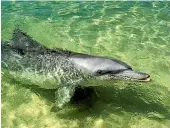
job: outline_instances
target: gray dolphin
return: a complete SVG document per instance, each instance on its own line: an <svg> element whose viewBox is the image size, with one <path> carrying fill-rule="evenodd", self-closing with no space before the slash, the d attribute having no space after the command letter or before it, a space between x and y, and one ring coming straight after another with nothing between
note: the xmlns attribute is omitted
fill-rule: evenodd
<svg viewBox="0 0 170 128"><path fill-rule="evenodd" d="M52 89L57 89L56 93L56 97L55 104L56 109L61 109L65 104L69 102L74 93L77 86L95 86L95 84L100 83L105 86L108 81L114 82L114 80L125 80L146 81L150 81L150 75L146 73L138 72L134 71L131 67L122 61L111 58L96 56L73 52L57 48L51 49L45 47L34 40L24 32L18 29L15 29L11 41L2 41L2 58L1 62L2 68L7 71L15 78L27 84L32 84L38 85L43 88Z"/></svg>

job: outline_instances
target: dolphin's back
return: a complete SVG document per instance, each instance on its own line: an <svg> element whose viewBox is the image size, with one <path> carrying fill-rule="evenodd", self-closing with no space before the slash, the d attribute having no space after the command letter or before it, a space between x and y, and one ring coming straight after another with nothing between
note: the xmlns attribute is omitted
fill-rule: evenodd
<svg viewBox="0 0 170 128"><path fill-rule="evenodd" d="M14 77L21 78L25 79L20 81L28 81L28 83L33 84L37 84L44 88L49 88L51 89L56 88L61 84L67 84L76 80L77 81L81 81L82 79L82 75L81 71L76 68L76 66L67 58L73 53L69 51L65 51L61 49L57 49L53 50L46 48L35 41L28 36L23 32L19 30L15 30L13 35L12 42L2 41L2 59L1 64L2 62L2 68L5 69L9 70L10 74L12 74Z"/></svg>

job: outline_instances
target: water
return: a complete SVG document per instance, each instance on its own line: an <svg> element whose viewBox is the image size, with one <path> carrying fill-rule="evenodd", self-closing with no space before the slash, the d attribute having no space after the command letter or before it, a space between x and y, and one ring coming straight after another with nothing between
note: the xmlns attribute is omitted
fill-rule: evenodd
<svg viewBox="0 0 170 128"><path fill-rule="evenodd" d="M98 94L98 98L90 109L86 109L86 103L82 103L80 106L76 104L71 104L62 110L56 113L50 112L51 107L54 99L53 90L43 90L18 83L4 72L2 75L2 127L22 127L61 128L69 127L70 128L82 127L89 128L89 127L96 128L116 128L123 127L127 128L160 127L170 127L170 51L170 2L84 2L80 1L78 2L2 2L2 40L10 40L13 28L19 28L25 31L40 43L50 48L58 47L71 50L77 52L87 53L93 55L98 55L111 57L123 60L133 67L136 70L146 72L150 74L152 78L152 82L146 83L124 82L113 83L105 87L98 86L94 88Z"/></svg>

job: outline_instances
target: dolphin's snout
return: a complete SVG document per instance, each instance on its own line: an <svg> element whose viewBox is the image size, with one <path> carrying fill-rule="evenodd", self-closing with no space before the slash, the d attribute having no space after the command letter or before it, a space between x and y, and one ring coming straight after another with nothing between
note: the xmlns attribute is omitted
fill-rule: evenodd
<svg viewBox="0 0 170 128"><path fill-rule="evenodd" d="M149 74L145 73L140 73L143 74L143 78L139 79L141 81L151 81L151 76Z"/></svg>
<svg viewBox="0 0 170 128"><path fill-rule="evenodd" d="M136 72L134 75L134 77L136 77L137 80L142 81L150 81L151 79L150 75L146 73L140 72ZM137 75L135 75L135 74L136 74Z"/></svg>
<svg viewBox="0 0 170 128"><path fill-rule="evenodd" d="M143 81L150 81L151 79L150 75L146 73L133 71L134 70L126 70L117 74L118 78L120 75L123 79L123 77L128 78L132 80Z"/></svg>

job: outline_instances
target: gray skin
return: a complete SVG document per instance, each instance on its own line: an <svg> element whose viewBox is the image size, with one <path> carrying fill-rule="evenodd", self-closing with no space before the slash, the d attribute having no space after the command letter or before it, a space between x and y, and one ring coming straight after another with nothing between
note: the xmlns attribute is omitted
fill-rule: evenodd
<svg viewBox="0 0 170 128"><path fill-rule="evenodd" d="M57 89L56 93L55 102L54 106L57 110L60 109L69 102L74 93L77 86L95 86L96 83L99 83L105 87L108 81L114 82L114 80L125 80L146 81L150 81L150 77L149 74L134 71L131 67L122 61L111 58L97 56L93 56L85 54L71 52L69 51L56 48L57 49L49 49L40 44L34 40L24 32L18 29L16 29L13 34L12 41L2 41L2 58L1 62L2 68L7 71L16 79L20 81L25 82L24 84L38 85L39 87L49 89Z"/></svg>

